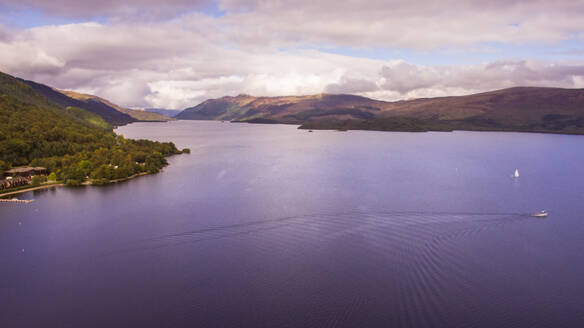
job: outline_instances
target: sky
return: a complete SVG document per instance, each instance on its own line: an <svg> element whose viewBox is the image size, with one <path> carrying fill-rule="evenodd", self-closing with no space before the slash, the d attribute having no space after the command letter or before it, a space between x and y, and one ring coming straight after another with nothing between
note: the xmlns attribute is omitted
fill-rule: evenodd
<svg viewBox="0 0 584 328"><path fill-rule="evenodd" d="M259 96L304 95L322 93L350 93L388 101L414 98L469 94L516 86L539 86L573 88L584 88L584 0L529 1L509 0L422 0L349 1L326 0L267 1L263 0L128 0L0 0L0 71L62 89L94 94L126 107L182 109L193 106L207 99L240 94Z"/></svg>

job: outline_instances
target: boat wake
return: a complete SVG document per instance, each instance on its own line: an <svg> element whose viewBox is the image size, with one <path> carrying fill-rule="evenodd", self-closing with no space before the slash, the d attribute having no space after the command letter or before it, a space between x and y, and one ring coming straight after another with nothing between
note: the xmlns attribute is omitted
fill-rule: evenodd
<svg viewBox="0 0 584 328"><path fill-rule="evenodd" d="M417 230L411 226L424 226L430 230L433 224L463 223L470 224L473 228L463 229L457 233L466 234L480 233L484 228L478 228L475 224L481 222L486 223L490 222L494 224L508 220L527 218L533 216L528 213L474 212L443 212L435 211L431 212L417 211L362 211L356 210L336 213L319 213L260 220L250 220L233 224L212 226L156 236L131 242L134 247L124 247L107 252L101 255L111 255L135 251L146 251L188 243L196 243L220 239L233 238L291 227L301 225L303 229L312 229L322 230L322 226L328 226L328 229L332 228L325 239L338 238L344 235L362 232L390 225L394 227L406 227L413 231ZM436 239L447 238L440 234L432 237ZM410 231L400 230L401 234L408 235ZM344 222L349 227L339 228ZM450 235L456 236L456 232Z"/></svg>
<svg viewBox="0 0 584 328"><path fill-rule="evenodd" d="M496 299L497 295L494 291L492 305L477 304L477 300L484 298L475 287L479 283L471 272L490 269L488 261L477 259L472 249L485 244L473 242L488 233L490 237L507 230L502 228L531 219L530 213L480 212L362 211L357 210L339 213L325 213L291 216L262 220L252 220L233 224L212 226L166 234L138 240L104 253L100 256L113 256L130 252L150 252L171 247L189 247L188 254L206 254L208 249L218 249L220 254L241 254L241 249L255 258L262 259L262 265L227 257L220 260L240 267L240 275L254 278L245 282L248 290L270 290L270 297L273 301L289 299L292 293L317 277L327 277L310 287L309 308L303 320L306 327L349 326L360 322L367 311L387 314L388 326L440 326L456 317L466 322L480 322L480 315L512 306L510 299ZM271 261L285 263L286 271L272 275L262 270L264 265L272 265ZM445 309L443 304L452 304L451 299L459 299L460 308Z"/></svg>

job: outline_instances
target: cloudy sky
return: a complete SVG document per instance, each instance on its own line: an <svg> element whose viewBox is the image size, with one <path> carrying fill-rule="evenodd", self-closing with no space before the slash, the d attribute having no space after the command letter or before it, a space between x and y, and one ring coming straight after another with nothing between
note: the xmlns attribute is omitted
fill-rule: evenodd
<svg viewBox="0 0 584 328"><path fill-rule="evenodd" d="M511 0L423 0L349 1L321 0L270 1L266 0L129 0L0 0L0 71L60 88L95 94L127 107L153 107L179 109L195 105L206 99L243 93L259 96L294 95L322 93L351 93L386 100L449 95L460 95L520 85L584 88L584 0L529 1Z"/></svg>

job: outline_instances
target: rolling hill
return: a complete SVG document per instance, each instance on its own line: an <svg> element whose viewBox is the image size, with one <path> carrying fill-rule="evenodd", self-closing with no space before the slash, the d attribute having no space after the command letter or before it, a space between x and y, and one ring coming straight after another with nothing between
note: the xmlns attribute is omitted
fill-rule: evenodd
<svg viewBox="0 0 584 328"><path fill-rule="evenodd" d="M164 122L172 120L172 119L166 116L156 113L144 110L137 110L125 108L112 103L109 101L99 97L92 95L84 94L71 91L59 90L58 91L69 97L85 103L90 106L93 104L101 104L108 107L112 108L117 111L128 115L138 121L147 122Z"/></svg>
<svg viewBox="0 0 584 328"><path fill-rule="evenodd" d="M19 79L22 82L30 86L38 94L52 102L60 106L65 108L69 107L80 108L92 113L97 114L110 124L117 126L126 124L137 121L136 119L125 113L123 113L103 103L95 101L83 101L72 98L51 87L31 81Z"/></svg>
<svg viewBox="0 0 584 328"><path fill-rule="evenodd" d="M135 110L124 108L102 98L96 96L78 93L71 91L62 91L33 81L18 79L22 82L28 85L40 95L46 98L57 105L64 107L80 108L99 116L111 125L118 126L138 121L150 121L163 122L172 120L165 116L145 111Z"/></svg>
<svg viewBox="0 0 584 328"><path fill-rule="evenodd" d="M244 95L208 100L194 107L188 108L175 117L178 119L221 120L256 123L279 123L300 124L300 128L313 129L359 129L397 131L467 130L543 132L584 134L584 89L570 89L531 87L518 87L464 96L429 98L390 102L381 101L353 95L336 95L324 94L309 96L285 97L255 97Z"/></svg>
<svg viewBox="0 0 584 328"><path fill-rule="evenodd" d="M181 119L224 120L246 121L257 120L276 121L282 123L299 124L311 119L327 117L351 117L359 119L373 118L378 111L389 103L352 95L338 95L321 94L310 96L270 97L255 97L247 95L241 95L234 97L226 97L208 100L194 107L188 108L174 118Z"/></svg>

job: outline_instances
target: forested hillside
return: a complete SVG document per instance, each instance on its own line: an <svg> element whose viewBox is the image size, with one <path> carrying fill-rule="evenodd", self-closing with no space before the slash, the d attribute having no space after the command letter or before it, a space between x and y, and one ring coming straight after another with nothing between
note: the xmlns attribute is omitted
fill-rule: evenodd
<svg viewBox="0 0 584 328"><path fill-rule="evenodd" d="M123 178L142 172L155 173L167 164L165 156L181 153L173 143L164 143L145 140L130 140L114 134L111 126L98 116L80 108L60 106L43 97L28 85L8 75L0 73L0 171L16 166L30 165L47 167L59 179L71 184L77 184L89 178L95 183L103 183L113 179Z"/></svg>
<svg viewBox="0 0 584 328"><path fill-rule="evenodd" d="M125 113L123 113L112 107L101 102L94 101L86 102L76 99L70 97L48 86L31 81L20 80L32 88L36 93L52 102L53 103L65 108L68 107L74 107L83 109L87 111L98 115L104 119L107 122L113 125L124 125L138 120Z"/></svg>

